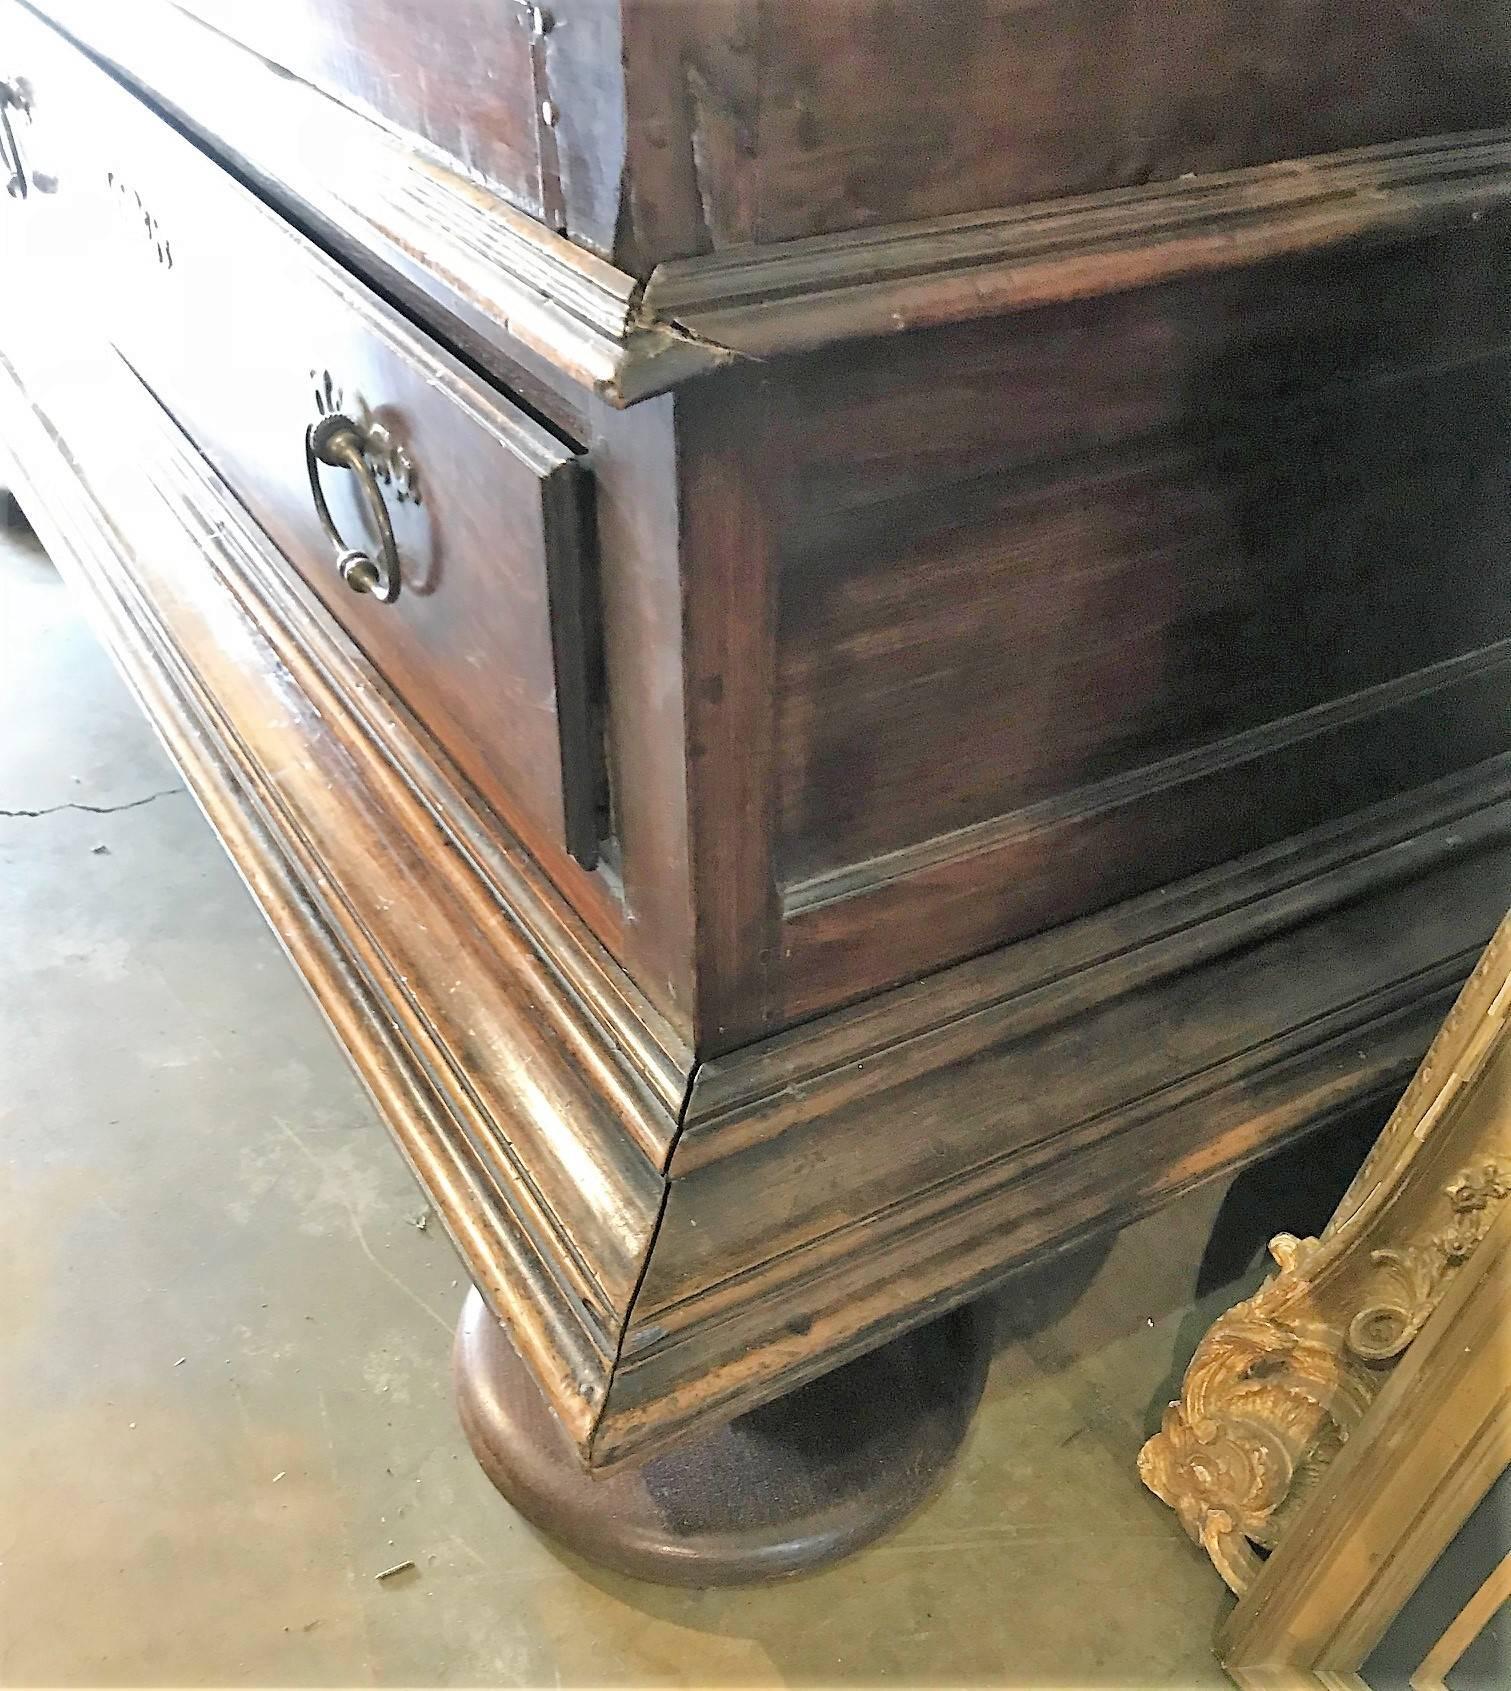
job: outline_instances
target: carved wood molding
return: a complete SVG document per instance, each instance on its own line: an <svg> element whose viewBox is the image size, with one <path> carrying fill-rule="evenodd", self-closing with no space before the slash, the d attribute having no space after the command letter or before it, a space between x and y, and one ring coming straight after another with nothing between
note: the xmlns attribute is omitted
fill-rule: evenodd
<svg viewBox="0 0 1511 1691"><path fill-rule="evenodd" d="M1509 916L1488 947L1366 1164L1367 1186L1357 1181L1320 1239L1279 1235L1270 1246L1279 1270L1256 1294L1221 1317L1202 1340L1158 1434L1139 1453L1139 1474L1208 1553L1225 1582L1241 1596L1263 1566L1259 1552L1275 1548L1309 1492L1484 1239L1511 1190L1511 920ZM1493 1109L1470 1113L1459 1108L1476 1090L1489 1087Z"/></svg>
<svg viewBox="0 0 1511 1691"><path fill-rule="evenodd" d="M275 68L166 0L46 0L47 18L196 133L205 147L315 225L323 237L421 312L448 318L452 335L481 359L533 357L622 407L739 360L1021 311L1347 245L1407 240L1504 212L1511 203L1511 129L1449 133L1035 203L723 250L661 263L644 283L509 203L501 192L419 152L416 144Z"/></svg>
<svg viewBox="0 0 1511 1691"><path fill-rule="evenodd" d="M1511 754L1494 758L1227 863L1061 926L1051 935L1030 937L699 1064L676 1148L676 1173L685 1175L709 1160L740 1153L864 1092L870 1098L936 1069L979 1058L994 1047L1042 1034L1118 997L1167 986L1182 975L1447 867L1511 845ZM1474 934L1474 956L1494 915Z"/></svg>
<svg viewBox="0 0 1511 1691"><path fill-rule="evenodd" d="M1511 130L1498 130L1432 136L1023 205L733 249L661 263L645 285L644 309L654 319L741 354L764 357L861 335L877 335L1031 309L1349 244L1405 239L1482 218L1511 200Z"/></svg>
<svg viewBox="0 0 1511 1691"><path fill-rule="evenodd" d="M568 1431L585 1446L596 1421L663 1196L661 1165L675 1132L678 1061L626 1007L632 991L513 842L497 830L494 850L476 853L449 775L376 678L320 617L204 462L124 367L80 340L69 369L81 372L72 403L41 352L17 365L0 355L0 420L39 534L88 607L113 655L338 1037L479 1288L510 1330Z"/></svg>
<svg viewBox="0 0 1511 1691"><path fill-rule="evenodd" d="M1136 956L1027 988L995 1008L953 1006L949 1024L892 1042L886 1017L812 1025L810 1047L783 1038L749 1071L721 1058L720 1110L703 1115L696 1095L671 1159L668 1198L594 1446L604 1460L660 1441L662 1406L676 1400L692 1425L736 1412L891 1337L910 1322L986 1291L1014 1266L1099 1229L1123 1224L1285 1139L1369 1104L1384 1113L1410 1077L1501 912L1508 854L1498 844L1457 862L1439 862L1407 886L1368 885L1350 902L1258 938L1246 932L1221 955L1186 955L1186 967L1147 972ZM1150 1021L1181 1030L1182 1049L1201 1054L1195 1063L1147 1040ZM752 1189L781 1195L780 1221L749 1203ZM1468 941L1460 955L1443 954L1449 931ZM835 1192L848 1193L848 1214L835 1216Z"/></svg>

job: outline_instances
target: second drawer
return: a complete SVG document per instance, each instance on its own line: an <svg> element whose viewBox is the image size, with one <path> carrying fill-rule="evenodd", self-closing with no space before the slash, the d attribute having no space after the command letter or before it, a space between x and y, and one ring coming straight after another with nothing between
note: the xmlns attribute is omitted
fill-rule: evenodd
<svg viewBox="0 0 1511 1691"><path fill-rule="evenodd" d="M7 2L4 22L31 91L37 148L57 177L57 198L86 231L108 327L122 351L391 685L483 792L537 849L565 849L587 867L596 862L603 778L585 506L587 480L575 449L466 369L47 27Z"/></svg>

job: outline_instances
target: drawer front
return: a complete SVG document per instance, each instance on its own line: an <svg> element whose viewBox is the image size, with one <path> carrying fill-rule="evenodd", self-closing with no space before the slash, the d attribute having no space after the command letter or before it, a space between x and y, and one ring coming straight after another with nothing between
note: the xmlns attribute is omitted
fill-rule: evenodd
<svg viewBox="0 0 1511 1691"><path fill-rule="evenodd" d="M590 867L597 857L603 762L595 709L598 669L585 548L586 477L575 450L460 365L49 29L7 5L3 14L13 53L27 62L37 132L59 156L57 199L83 227L101 278L100 306L116 344L383 676L482 791L538 850L565 849Z"/></svg>
<svg viewBox="0 0 1511 1691"><path fill-rule="evenodd" d="M178 0L179 7L299 78L333 94L343 104L374 115L388 128L410 134L502 189L512 203L534 216L560 221L560 171L543 158L542 139L553 142L550 126L542 121L534 55L545 56L549 42L534 29L534 8L515 0L265 0Z"/></svg>

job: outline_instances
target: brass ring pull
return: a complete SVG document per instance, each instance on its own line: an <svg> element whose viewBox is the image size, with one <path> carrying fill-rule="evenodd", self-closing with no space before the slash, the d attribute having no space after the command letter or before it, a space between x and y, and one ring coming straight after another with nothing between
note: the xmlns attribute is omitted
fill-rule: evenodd
<svg viewBox="0 0 1511 1691"><path fill-rule="evenodd" d="M352 591L370 594L383 603L392 603L400 592L400 563L391 523L375 474L367 460L361 431L351 418L335 412L307 428L305 447L310 486L319 520L335 550L337 570ZM333 519L322 490L319 468L321 464L350 471L356 478L380 544L377 558L365 550L348 546Z"/></svg>
<svg viewBox="0 0 1511 1691"><path fill-rule="evenodd" d="M0 165L6 176L5 191L10 198L27 199L29 186L24 160L19 147L10 115L12 108L24 112L30 108L23 85L13 81L0 81Z"/></svg>

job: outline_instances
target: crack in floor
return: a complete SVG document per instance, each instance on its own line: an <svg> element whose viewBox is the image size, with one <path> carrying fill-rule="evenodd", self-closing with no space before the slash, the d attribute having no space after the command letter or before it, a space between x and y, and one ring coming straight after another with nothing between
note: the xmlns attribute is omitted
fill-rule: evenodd
<svg viewBox="0 0 1511 1691"><path fill-rule="evenodd" d="M133 800L114 805L94 805L77 801L70 801L37 810L25 809L0 809L0 818L37 818L68 810L74 810L99 815L104 815L137 809L162 797L182 794L185 790L181 785L161 790Z"/></svg>

